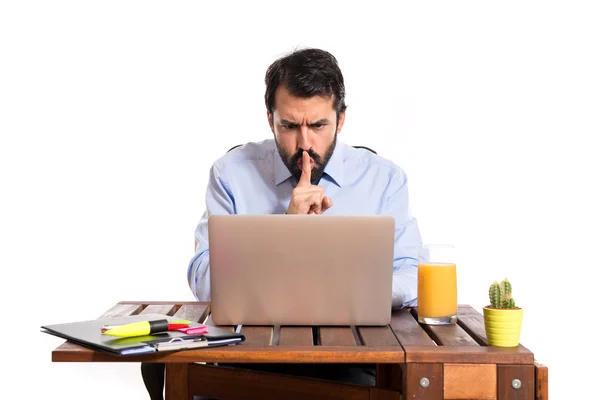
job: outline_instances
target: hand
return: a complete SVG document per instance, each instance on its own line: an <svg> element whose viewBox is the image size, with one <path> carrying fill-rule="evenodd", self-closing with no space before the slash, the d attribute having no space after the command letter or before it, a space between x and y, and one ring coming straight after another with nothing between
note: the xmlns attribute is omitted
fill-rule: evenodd
<svg viewBox="0 0 600 400"><path fill-rule="evenodd" d="M297 186L293 191L288 209L286 214L322 214L333 205L332 199L324 195L324 187L311 184L311 176L310 157L306 151L303 151L302 164L302 173Z"/></svg>

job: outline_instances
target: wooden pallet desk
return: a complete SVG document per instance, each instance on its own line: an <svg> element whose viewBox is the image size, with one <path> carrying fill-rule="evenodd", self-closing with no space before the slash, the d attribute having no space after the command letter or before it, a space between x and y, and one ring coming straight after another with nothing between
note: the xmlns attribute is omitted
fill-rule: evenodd
<svg viewBox="0 0 600 400"><path fill-rule="evenodd" d="M534 359L534 353L523 346L512 348L500 348L487 346L482 314L468 305L460 305L458 324L446 326L424 326L417 323L415 310L394 311L390 325L382 327L349 326L345 327L247 326L225 328L238 329L246 336L246 342L234 346L209 348L151 355L119 357L92 350L66 342L52 352L52 360L56 362L145 362L166 364L166 382L165 391L167 400L190 400L195 395L227 399L306 399L428 399L548 400L548 369ZM375 364L377 369L377 386L364 386L214 365L215 363L330 363ZM179 318L212 324L210 316L210 304L198 302L178 302L126 301L115 305L98 318L150 313L166 314Z"/></svg>

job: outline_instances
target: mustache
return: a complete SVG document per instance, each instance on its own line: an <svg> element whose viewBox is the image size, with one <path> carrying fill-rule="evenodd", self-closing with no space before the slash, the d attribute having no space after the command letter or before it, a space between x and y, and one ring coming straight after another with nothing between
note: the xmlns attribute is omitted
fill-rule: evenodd
<svg viewBox="0 0 600 400"><path fill-rule="evenodd" d="M300 150L290 159L290 163L292 166L296 166L298 162L302 159L303 151L304 150ZM321 157L315 152L312 149L306 150L309 156L313 159L316 164L321 164L322 162Z"/></svg>

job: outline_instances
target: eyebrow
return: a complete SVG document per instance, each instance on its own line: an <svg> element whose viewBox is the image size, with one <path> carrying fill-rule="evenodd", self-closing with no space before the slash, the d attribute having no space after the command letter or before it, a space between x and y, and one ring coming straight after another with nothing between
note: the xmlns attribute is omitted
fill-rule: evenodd
<svg viewBox="0 0 600 400"><path fill-rule="evenodd" d="M327 118L323 118L309 124L307 125L309 126L322 125L326 125L330 123L330 122ZM299 126L299 124L285 119L280 119L280 123L284 125L289 125L295 127Z"/></svg>

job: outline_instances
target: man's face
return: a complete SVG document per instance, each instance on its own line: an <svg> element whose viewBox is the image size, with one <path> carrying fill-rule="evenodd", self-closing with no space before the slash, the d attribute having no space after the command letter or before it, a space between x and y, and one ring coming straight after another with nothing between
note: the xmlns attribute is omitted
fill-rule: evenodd
<svg viewBox="0 0 600 400"><path fill-rule="evenodd" d="M336 127L336 113L333 106L333 97L329 99L324 97L316 96L309 98L300 98L292 96L282 84L277 90L275 96L275 105L273 114L267 113L270 125L273 132L279 153L284 163L295 178L299 181L302 171L302 153L305 149L311 158L311 180L314 184L319 181L328 162L335 148L337 135L342 129L346 113L340 113L339 120Z"/></svg>

